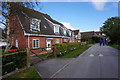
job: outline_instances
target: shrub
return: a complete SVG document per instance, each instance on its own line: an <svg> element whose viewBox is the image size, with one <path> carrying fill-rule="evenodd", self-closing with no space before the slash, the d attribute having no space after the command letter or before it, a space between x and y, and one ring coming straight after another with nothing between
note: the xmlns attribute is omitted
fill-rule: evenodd
<svg viewBox="0 0 120 80"><path fill-rule="evenodd" d="M26 66L27 55L25 51L18 51L20 52L16 52L2 55L2 75L4 75L13 71L17 69L18 69L22 68Z"/></svg>
<svg viewBox="0 0 120 80"><path fill-rule="evenodd" d="M80 47L81 43L58 43L60 44L55 44L56 48L56 52L57 56L59 56L63 55L67 53Z"/></svg>

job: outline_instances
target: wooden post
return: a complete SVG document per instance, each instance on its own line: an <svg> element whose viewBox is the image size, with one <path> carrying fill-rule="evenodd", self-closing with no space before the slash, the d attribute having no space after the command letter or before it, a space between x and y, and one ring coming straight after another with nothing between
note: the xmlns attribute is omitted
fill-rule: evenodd
<svg viewBox="0 0 120 80"><path fill-rule="evenodd" d="M31 49L27 48L27 66L29 69L30 65L30 50Z"/></svg>
<svg viewBox="0 0 120 80"><path fill-rule="evenodd" d="M57 57L56 52L56 46L53 46L53 53L54 57Z"/></svg>

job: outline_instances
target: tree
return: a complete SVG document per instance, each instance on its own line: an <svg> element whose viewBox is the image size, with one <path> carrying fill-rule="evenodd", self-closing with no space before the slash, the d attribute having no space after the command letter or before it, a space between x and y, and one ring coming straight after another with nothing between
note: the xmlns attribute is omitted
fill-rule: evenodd
<svg viewBox="0 0 120 80"><path fill-rule="evenodd" d="M105 34L107 35L105 36L108 36L113 44L114 43L120 44L120 18L118 17L110 17L112 18L108 18L103 24L105 24L101 27L101 31Z"/></svg>
<svg viewBox="0 0 120 80"><path fill-rule="evenodd" d="M2 11L1 9L0 12L3 14L0 14L1 18L0 19L0 23L5 26L5 28L7 36L7 46L5 52L8 52L10 49L12 45L11 44L12 39L11 38L11 30L9 24L10 24L10 20L11 10L12 9L11 6L12 4L21 5L29 8L33 8L32 9L40 4L40 2L3 2L0 6L2 7Z"/></svg>

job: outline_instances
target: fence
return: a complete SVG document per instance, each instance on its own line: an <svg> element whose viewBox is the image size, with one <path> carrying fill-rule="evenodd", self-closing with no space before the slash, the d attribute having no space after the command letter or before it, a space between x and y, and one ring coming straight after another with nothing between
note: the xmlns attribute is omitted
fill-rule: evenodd
<svg viewBox="0 0 120 80"><path fill-rule="evenodd" d="M18 51L20 52L16 52L7 54L3 54L2 57L2 75L5 75L16 70L23 68L26 66L27 66L26 60L27 62L27 56L26 51Z"/></svg>
<svg viewBox="0 0 120 80"><path fill-rule="evenodd" d="M65 54L69 52L78 48L80 48L78 47L82 45L79 43L60 43L62 44L57 44L51 47L42 48L32 49L27 48L27 50L25 51L21 51L8 54L6 54L2 55L2 75L5 75L16 70L26 67L30 67L31 63L30 62L30 55L31 53L38 57L39 59L44 60L51 56L54 57L61 56L59 55ZM41 53L42 51L46 51L46 54L48 54L43 57L42 55L41 58L39 55L41 54L35 54L37 53L33 51L38 50L38 53ZM33 62L35 62L34 60Z"/></svg>
<svg viewBox="0 0 120 80"><path fill-rule="evenodd" d="M32 53L41 58L42 60L46 59L51 56L51 57L55 57L59 56L63 54L65 54L80 47L81 45L81 43L58 43L60 44L55 44L55 45L51 47L41 48L33 49L29 49L28 53L29 51L29 54ZM43 52L41 51L46 51L46 53L47 55L43 57L42 55L42 57L38 56L42 54L37 54L33 51L35 50L39 50L38 53ZM52 48L49 50L47 50L47 48Z"/></svg>
<svg viewBox="0 0 120 80"><path fill-rule="evenodd" d="M54 56L54 49L56 48L53 46L52 47L46 47L46 48L35 48L35 49L29 49L29 48L27 49L27 54L32 54L33 55L34 54L34 56L31 56L31 57L30 56L28 57L29 59L28 59L27 63L28 62L28 66L35 64L41 61L46 60L48 57L50 57L50 56ZM43 53L43 52L45 52ZM44 54L45 53L45 54ZM41 55L42 55L42 56ZM44 55L44 56L43 55Z"/></svg>

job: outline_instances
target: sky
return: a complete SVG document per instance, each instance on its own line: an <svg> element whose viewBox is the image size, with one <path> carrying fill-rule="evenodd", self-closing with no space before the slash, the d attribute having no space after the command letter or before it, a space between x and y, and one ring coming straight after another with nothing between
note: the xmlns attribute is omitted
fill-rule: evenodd
<svg viewBox="0 0 120 80"><path fill-rule="evenodd" d="M42 12L51 16L51 17L59 22L63 23L66 27L71 29L73 30L78 29L82 32L89 31L98 31L103 24L107 19L111 17L114 17L118 16L118 3L116 2L43 2L41 3L42 7L42 10L39 11Z"/></svg>
<svg viewBox="0 0 120 80"><path fill-rule="evenodd" d="M90 2L87 2L88 1L84 2L85 0L79 2L75 2L77 0L73 0L74 2L73 2L70 0L63 0L63 2L62 2L58 0L58 2L54 2L51 0L51 2L49 2L50 0L45 2L43 2L45 1L41 2L40 7L36 7L35 10L39 10L37 11L42 12L49 15L55 20L62 23L63 24L68 28L74 30L78 29L82 32L89 31L98 31L103 24L107 19L111 17L115 17L118 16L118 1L116 0L109 2L109 0L87 0ZM2 27L1 24L0 27Z"/></svg>

